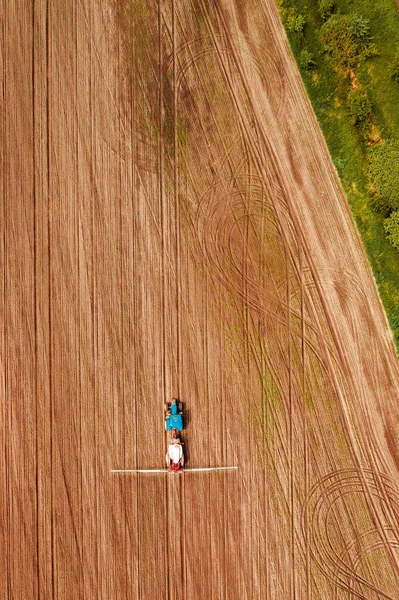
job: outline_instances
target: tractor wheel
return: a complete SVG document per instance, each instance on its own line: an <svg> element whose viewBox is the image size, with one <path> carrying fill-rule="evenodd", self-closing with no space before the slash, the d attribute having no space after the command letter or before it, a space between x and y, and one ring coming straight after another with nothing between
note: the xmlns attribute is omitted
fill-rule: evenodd
<svg viewBox="0 0 399 600"><path fill-rule="evenodd" d="M170 467L170 464L169 453L166 453L166 466L169 467Z"/></svg>
<svg viewBox="0 0 399 600"><path fill-rule="evenodd" d="M185 462L184 455L185 454L183 454L180 460L180 464L182 468L183 467Z"/></svg>

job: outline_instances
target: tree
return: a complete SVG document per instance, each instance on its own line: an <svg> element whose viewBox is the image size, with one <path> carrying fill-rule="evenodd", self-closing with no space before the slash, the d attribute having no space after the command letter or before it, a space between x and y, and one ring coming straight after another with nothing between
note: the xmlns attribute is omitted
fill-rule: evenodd
<svg viewBox="0 0 399 600"><path fill-rule="evenodd" d="M321 17L324 21L328 19L332 14L334 10L335 6L335 4L334 0L319 0L318 2L318 6L320 13Z"/></svg>
<svg viewBox="0 0 399 600"><path fill-rule="evenodd" d="M390 242L395 248L399 250L399 210L395 210L385 221L384 224L384 228L388 238Z"/></svg>
<svg viewBox="0 0 399 600"><path fill-rule="evenodd" d="M380 197L379 201L382 206L387 205L391 211L395 211L399 210L399 171L398 167L399 161L399 139L392 138L386 141L383 145L377 146L370 151L370 165L369 172L376 190L376 194Z"/></svg>
<svg viewBox="0 0 399 600"><path fill-rule="evenodd" d="M352 124L357 125L364 122L369 119L372 108L371 103L366 93L359 89L352 89L349 93L347 99L347 106L350 116L350 120Z"/></svg>
<svg viewBox="0 0 399 600"><path fill-rule="evenodd" d="M392 211L392 210L386 197L382 196L377 193L373 193L370 197L369 203L371 208L375 213L384 217L388 217Z"/></svg>
<svg viewBox="0 0 399 600"><path fill-rule="evenodd" d="M356 62L357 56L357 47L355 42L350 35L349 26L349 19L348 15L334 14L323 24L320 30L320 35L326 50L331 56L336 64L340 66L351 66Z"/></svg>
<svg viewBox="0 0 399 600"><path fill-rule="evenodd" d="M357 43L358 49L362 49L366 47L370 44L372 37L371 39L369 20L360 15L350 14L348 21L348 27L351 38Z"/></svg>
<svg viewBox="0 0 399 600"><path fill-rule="evenodd" d="M390 66L390 75L393 80L398 83L399 83L399 50L397 50L394 58Z"/></svg>
<svg viewBox="0 0 399 600"><path fill-rule="evenodd" d="M314 62L313 54L306 49L303 49L300 54L299 57L299 66L304 69L308 70L312 69L315 65L315 60Z"/></svg>
<svg viewBox="0 0 399 600"><path fill-rule="evenodd" d="M287 18L286 24L287 30L288 32L298 34L302 34L305 23L305 19L303 15L295 13L291 13Z"/></svg>
<svg viewBox="0 0 399 600"><path fill-rule="evenodd" d="M360 15L353 15L333 14L322 26L320 30L320 35L326 50L332 57L337 66L346 68L351 67L371 56L378 54L377 48L373 42L370 33L369 21Z"/></svg>
<svg viewBox="0 0 399 600"><path fill-rule="evenodd" d="M364 60L368 58L379 54L377 47L372 41L372 36L371 36L369 20L360 15L350 14L348 24L351 37L355 42L357 47L357 52L360 59Z"/></svg>

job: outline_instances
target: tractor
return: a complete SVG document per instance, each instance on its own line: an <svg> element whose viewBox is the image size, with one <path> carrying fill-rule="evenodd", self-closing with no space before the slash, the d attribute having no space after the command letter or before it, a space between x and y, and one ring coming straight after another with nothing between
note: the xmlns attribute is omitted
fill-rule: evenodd
<svg viewBox="0 0 399 600"><path fill-rule="evenodd" d="M183 413L181 404L177 399L172 399L172 403L165 403L165 429L167 432L171 432L172 436L169 442L168 451L166 455L166 464L170 472L178 472L183 471L184 461L183 443L178 436L178 432L182 431L184 426L183 419Z"/></svg>
<svg viewBox="0 0 399 600"><path fill-rule="evenodd" d="M168 473L199 472L228 471L234 471L238 469L238 465L230 466L214 466L212 467L208 465L200 467L184 469L185 460L183 448L184 444L179 434L183 429L184 425L183 414L183 408L180 402L174 398L170 403L165 403L165 431L172 436L168 439L168 451L166 454L166 468L146 468L124 469L114 469L110 472L117 473L138 473L149 474Z"/></svg>

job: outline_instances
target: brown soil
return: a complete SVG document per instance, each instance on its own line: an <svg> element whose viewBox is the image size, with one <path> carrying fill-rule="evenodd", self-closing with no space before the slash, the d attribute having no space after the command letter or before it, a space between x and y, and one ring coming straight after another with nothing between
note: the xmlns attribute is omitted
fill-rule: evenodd
<svg viewBox="0 0 399 600"><path fill-rule="evenodd" d="M392 339L362 244L287 44L275 4L270 0L157 0L22 2L2 0L2 205L0 254L2 285L0 463L0 599L206 600L399 598L399 473L398 366ZM174 395L184 401L188 422L184 437L189 467L239 464L238 473L188 473L182 476L110 474L112 468L161 468L164 462L163 404Z"/></svg>

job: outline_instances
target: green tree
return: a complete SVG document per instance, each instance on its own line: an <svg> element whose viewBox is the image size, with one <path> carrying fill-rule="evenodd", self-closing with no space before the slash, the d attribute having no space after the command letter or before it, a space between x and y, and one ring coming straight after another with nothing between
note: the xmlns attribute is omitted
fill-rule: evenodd
<svg viewBox="0 0 399 600"><path fill-rule="evenodd" d="M370 166L369 170L372 181L376 189L376 194L380 197L378 201L380 202L381 206L387 205L391 211L395 211L399 210L399 139L392 138L383 144L372 149L370 153Z"/></svg>
<svg viewBox="0 0 399 600"><path fill-rule="evenodd" d="M347 99L347 108L350 116L350 120L352 124L357 125L364 122L370 118L370 114L372 109L371 103L366 93L359 89L352 89L349 93Z"/></svg>
<svg viewBox="0 0 399 600"><path fill-rule="evenodd" d="M348 26L351 37L356 44L358 56L362 61L368 58L379 54L377 47L372 41L372 36L371 36L369 20L360 15L352 14L349 17Z"/></svg>
<svg viewBox="0 0 399 600"><path fill-rule="evenodd" d="M366 48L370 43L372 38L371 37L370 29L369 20L360 15L350 14L348 21L348 27L351 38L357 43L358 49Z"/></svg>
<svg viewBox="0 0 399 600"><path fill-rule="evenodd" d="M369 21L360 15L355 15L333 14L322 26L320 30L320 35L326 50L332 57L337 66L344 67L352 67L368 57L378 54L377 48L373 42L370 33Z"/></svg>
<svg viewBox="0 0 399 600"><path fill-rule="evenodd" d="M286 25L287 31L291 33L298 34L302 34L305 23L305 18L302 14L292 13L287 17Z"/></svg>
<svg viewBox="0 0 399 600"><path fill-rule="evenodd" d="M314 62L313 54L306 49L303 49L300 54L299 57L299 66L304 69L308 70L312 69L315 65L315 60Z"/></svg>
<svg viewBox="0 0 399 600"><path fill-rule="evenodd" d="M336 64L340 66L351 66L356 62L357 56L357 47L355 42L350 35L349 26L349 15L334 14L323 24L320 30L321 39L325 46L326 51L330 54Z"/></svg>
<svg viewBox="0 0 399 600"><path fill-rule="evenodd" d="M375 194L370 195L370 199L369 201L371 209L376 213L384 217L388 217L392 211L392 210L386 197L382 196L377 193L373 193Z"/></svg>
<svg viewBox="0 0 399 600"><path fill-rule="evenodd" d="M328 19L332 14L335 8L335 4L334 0L319 0L318 2L318 6L320 14L323 20L324 21Z"/></svg>
<svg viewBox="0 0 399 600"><path fill-rule="evenodd" d="M399 210L395 210L385 221L384 224L384 228L388 238L390 242L395 248L399 250Z"/></svg>
<svg viewBox="0 0 399 600"><path fill-rule="evenodd" d="M390 65L390 75L393 80L398 83L399 83L399 49L398 49L394 58Z"/></svg>

